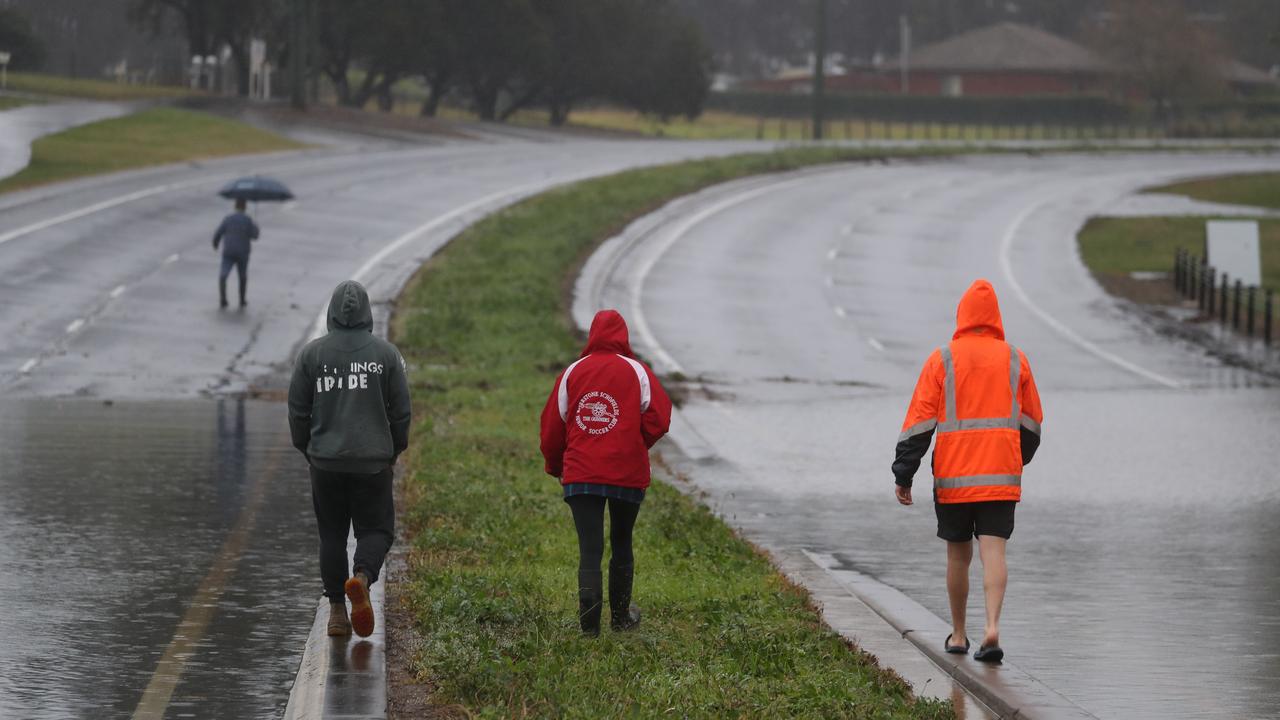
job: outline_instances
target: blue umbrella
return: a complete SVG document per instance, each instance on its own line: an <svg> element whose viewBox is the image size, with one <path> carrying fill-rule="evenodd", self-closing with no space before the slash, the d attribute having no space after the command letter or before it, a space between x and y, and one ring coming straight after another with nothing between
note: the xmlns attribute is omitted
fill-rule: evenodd
<svg viewBox="0 0 1280 720"><path fill-rule="evenodd" d="M282 183L274 179L259 176L238 179L227 184L219 191L219 195L228 199L258 202L265 201L286 201L295 198L290 190Z"/></svg>

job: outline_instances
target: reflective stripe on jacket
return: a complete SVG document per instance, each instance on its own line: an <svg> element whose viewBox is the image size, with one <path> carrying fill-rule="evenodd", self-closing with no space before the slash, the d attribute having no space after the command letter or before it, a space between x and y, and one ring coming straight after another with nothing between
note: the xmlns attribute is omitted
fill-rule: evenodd
<svg viewBox="0 0 1280 720"><path fill-rule="evenodd" d="M936 502L955 503L1020 499L1022 467L1031 460L1039 443L1043 415L1032 372L1024 354L1005 340L996 294L988 281L978 280L968 290L959 304L956 329L952 342L931 354L921 372L900 434L893 471L899 485L909 486L934 433L937 437L932 461Z"/></svg>

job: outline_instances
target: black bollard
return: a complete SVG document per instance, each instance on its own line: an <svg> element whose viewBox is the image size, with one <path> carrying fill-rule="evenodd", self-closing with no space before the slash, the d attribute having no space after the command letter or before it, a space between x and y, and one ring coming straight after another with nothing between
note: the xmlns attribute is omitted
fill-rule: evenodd
<svg viewBox="0 0 1280 720"><path fill-rule="evenodd" d="M1198 275L1197 271L1198 265L1198 259L1191 255L1187 268L1187 299L1195 300L1198 296Z"/></svg>

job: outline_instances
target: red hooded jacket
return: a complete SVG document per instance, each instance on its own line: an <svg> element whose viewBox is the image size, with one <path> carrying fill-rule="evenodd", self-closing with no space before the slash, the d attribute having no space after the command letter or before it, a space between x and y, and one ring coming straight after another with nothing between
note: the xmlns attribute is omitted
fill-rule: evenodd
<svg viewBox="0 0 1280 720"><path fill-rule="evenodd" d="M651 370L635 359L629 344L627 324L616 310L603 310L596 314L590 329L588 342L579 359L558 376L541 417L541 447L547 473L560 479L562 484L595 483L645 489L650 485L649 449L668 431L672 408L671 401Z"/></svg>

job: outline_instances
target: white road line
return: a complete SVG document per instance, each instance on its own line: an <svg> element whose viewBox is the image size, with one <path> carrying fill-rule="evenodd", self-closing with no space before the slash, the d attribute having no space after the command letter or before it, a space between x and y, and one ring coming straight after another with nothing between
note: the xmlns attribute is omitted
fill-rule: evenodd
<svg viewBox="0 0 1280 720"><path fill-rule="evenodd" d="M884 353L886 349L884 345L877 339L873 337L868 337L867 341L870 346L878 352Z"/></svg>
<svg viewBox="0 0 1280 720"><path fill-rule="evenodd" d="M211 182L209 178L202 178L151 187L113 198L7 232L0 235L0 245L36 232L108 209L164 193Z"/></svg>
<svg viewBox="0 0 1280 720"><path fill-rule="evenodd" d="M31 358L19 368L19 374L28 374L33 369L34 369L39 362L39 358Z"/></svg>
<svg viewBox="0 0 1280 720"><path fill-rule="evenodd" d="M181 258L180 254L176 253L166 258L163 262L164 265L168 265L176 262Z"/></svg>
<svg viewBox="0 0 1280 720"><path fill-rule="evenodd" d="M66 328L66 334L73 334L85 326L86 320L82 318L78 318L71 322Z"/></svg>
<svg viewBox="0 0 1280 720"><path fill-rule="evenodd" d="M833 310L836 315L841 318L846 318L847 314L846 310L840 306L834 306Z"/></svg>
<svg viewBox="0 0 1280 720"><path fill-rule="evenodd" d="M845 224L841 229L841 234L847 236L852 235L853 231L853 226L850 224Z"/></svg>
<svg viewBox="0 0 1280 720"><path fill-rule="evenodd" d="M839 255L839 248L831 248L827 254L827 258L829 261L833 261L837 259Z"/></svg>
<svg viewBox="0 0 1280 720"><path fill-rule="evenodd" d="M380 263L393 253L405 245L442 226L488 205L514 199L533 190L543 187L545 183L540 182L523 185L516 188L495 193L472 202L431 220L415 228L393 240L372 256L352 274L351 279L363 283L367 275ZM327 301L314 322L310 338L318 338L326 332L328 306Z"/></svg>
<svg viewBox="0 0 1280 720"><path fill-rule="evenodd" d="M1099 358L1141 377L1173 389L1180 389L1184 387L1183 383L1147 369L1105 350L1094 343L1084 338L1034 303L1018 281L1013 271L1010 255L1014 241L1026 220L1034 213L1051 201L1045 200L1031 206L1018 215L1006 230L1001 242L998 259L1005 279L1023 304L1042 321L1061 336Z"/></svg>
<svg viewBox="0 0 1280 720"><path fill-rule="evenodd" d="M109 296L114 299L119 297L126 291L127 287L126 285L119 285L110 292Z"/></svg>
<svg viewBox="0 0 1280 720"><path fill-rule="evenodd" d="M695 227L713 216L761 195L808 180L812 176L804 176L757 187L721 201L686 219L668 234L658 248L645 259L631 288L630 301L632 325L645 346L651 349L655 358L671 372L682 372L682 367L659 343L649 327L641 305L641 298L646 278L661 257L682 237Z"/></svg>

